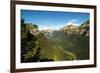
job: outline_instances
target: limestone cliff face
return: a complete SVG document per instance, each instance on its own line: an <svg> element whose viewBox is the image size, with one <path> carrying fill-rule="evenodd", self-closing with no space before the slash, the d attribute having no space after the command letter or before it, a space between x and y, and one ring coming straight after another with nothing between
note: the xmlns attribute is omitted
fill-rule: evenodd
<svg viewBox="0 0 100 73"><path fill-rule="evenodd" d="M72 24L65 26L58 31L63 32L67 34L77 34L82 35L89 36L89 21L87 21L85 22L79 26L77 26L73 24Z"/></svg>
<svg viewBox="0 0 100 73"><path fill-rule="evenodd" d="M78 31L78 26L74 25L75 24L71 24L67 26L64 26L64 27L60 29L60 31L65 33L68 34L77 34L79 30Z"/></svg>

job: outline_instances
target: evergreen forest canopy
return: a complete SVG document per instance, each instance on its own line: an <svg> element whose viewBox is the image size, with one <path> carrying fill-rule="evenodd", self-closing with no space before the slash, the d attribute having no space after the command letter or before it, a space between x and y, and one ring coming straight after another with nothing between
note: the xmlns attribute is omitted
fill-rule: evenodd
<svg viewBox="0 0 100 73"><path fill-rule="evenodd" d="M56 30L39 30L38 26L35 24L27 23L26 24L24 19L21 19L21 61L22 63L31 62L37 62L54 61L61 61L78 60L84 60L89 59L89 20L85 21L84 23L79 26L76 26L70 25L60 28L62 29Z"/></svg>

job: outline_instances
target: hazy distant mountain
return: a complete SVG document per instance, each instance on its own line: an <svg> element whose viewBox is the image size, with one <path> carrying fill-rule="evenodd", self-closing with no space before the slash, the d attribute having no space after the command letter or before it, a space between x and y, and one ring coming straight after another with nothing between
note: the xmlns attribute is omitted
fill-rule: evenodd
<svg viewBox="0 0 100 73"><path fill-rule="evenodd" d="M89 36L89 20L85 22L79 26L77 26L73 24L72 24L65 26L58 31L63 32L67 34L77 34L82 35Z"/></svg>
<svg viewBox="0 0 100 73"><path fill-rule="evenodd" d="M71 24L66 26L65 26L59 30L59 31L63 32L67 34L77 34L78 32L78 26L74 25L75 24Z"/></svg>

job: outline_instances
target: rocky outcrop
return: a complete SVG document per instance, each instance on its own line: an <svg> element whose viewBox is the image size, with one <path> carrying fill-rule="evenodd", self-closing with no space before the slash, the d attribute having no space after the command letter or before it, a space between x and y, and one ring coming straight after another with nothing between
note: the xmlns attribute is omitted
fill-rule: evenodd
<svg viewBox="0 0 100 73"><path fill-rule="evenodd" d="M77 26L73 24L72 24L65 26L58 31L63 32L70 35L70 34L74 34L81 35L89 36L89 20L85 22L79 26Z"/></svg>

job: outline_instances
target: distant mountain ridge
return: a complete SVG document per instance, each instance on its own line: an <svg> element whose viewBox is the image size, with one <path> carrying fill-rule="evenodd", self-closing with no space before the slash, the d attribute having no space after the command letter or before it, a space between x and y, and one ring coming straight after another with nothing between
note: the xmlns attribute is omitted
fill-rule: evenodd
<svg viewBox="0 0 100 73"><path fill-rule="evenodd" d="M90 20L86 21L82 24L79 26L75 26L77 25L72 24L65 26L58 31L63 32L67 34L77 34L82 35L89 36L89 21Z"/></svg>
<svg viewBox="0 0 100 73"><path fill-rule="evenodd" d="M73 34L80 35L89 36L89 20L88 20L84 22L79 26L75 25L74 23L69 25L67 25L63 27L58 30L50 30L52 29L41 30L41 32L48 33L52 31L52 32L55 31L53 32L57 31L60 32L71 35Z"/></svg>

